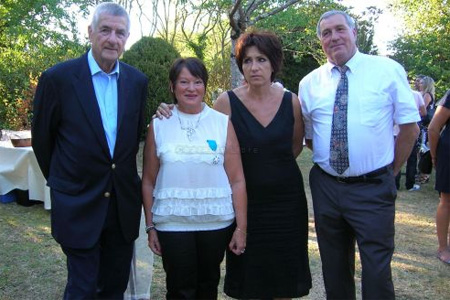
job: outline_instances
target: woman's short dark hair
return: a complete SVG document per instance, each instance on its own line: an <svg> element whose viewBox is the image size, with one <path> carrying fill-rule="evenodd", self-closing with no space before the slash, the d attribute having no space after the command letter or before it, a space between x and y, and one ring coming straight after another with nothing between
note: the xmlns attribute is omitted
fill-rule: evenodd
<svg viewBox="0 0 450 300"><path fill-rule="evenodd" d="M244 58L246 54L246 50L250 47L253 46L257 47L260 52L267 56L271 64L273 71L271 77L271 81L274 80L276 75L281 69L283 59L283 55L282 46L280 40L274 33L266 31L251 31L245 33L240 36L236 44L235 49L235 55L237 64L241 73L243 74L243 69L242 67Z"/></svg>
<svg viewBox="0 0 450 300"><path fill-rule="evenodd" d="M206 91L208 79L208 73L206 68L203 62L199 59L192 57L188 58L179 58L174 61L169 71L169 79L173 87L175 88L177 79L183 68L185 68L195 77L200 78L203 82ZM177 103L177 99L175 98L175 94L172 92L173 99L175 104Z"/></svg>

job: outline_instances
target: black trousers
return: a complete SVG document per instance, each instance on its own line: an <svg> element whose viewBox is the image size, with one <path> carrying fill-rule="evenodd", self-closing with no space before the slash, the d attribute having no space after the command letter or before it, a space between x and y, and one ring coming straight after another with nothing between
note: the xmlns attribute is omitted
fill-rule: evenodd
<svg viewBox="0 0 450 300"><path fill-rule="evenodd" d="M418 140L412 149L410 155L407 160L406 165L406 173L405 175L406 179L405 184L405 188L408 190L412 188L414 186L415 182L415 177L417 173L418 157L418 150L420 146L419 141L420 140ZM401 188L400 187L401 172L399 172L395 179L395 181L397 189Z"/></svg>
<svg viewBox="0 0 450 300"><path fill-rule="evenodd" d="M220 278L220 265L224 257L225 250L229 243L233 232L234 224L224 229L208 231L168 232L158 231L158 237L161 244L163 265L166 275L167 299L217 299L217 288Z"/></svg>
<svg viewBox="0 0 450 300"><path fill-rule="evenodd" d="M390 265L394 249L394 225L396 190L392 168L386 173L376 177L382 182L378 183L368 182L342 183L325 174L316 164L310 171L310 184L313 200L316 231L318 240L327 299L356 299L354 276L355 266L355 240L358 245L362 268L362 299L394 299L395 297Z"/></svg>
<svg viewBox="0 0 450 300"><path fill-rule="evenodd" d="M64 294L64 299L122 299L128 283L129 277L134 243L125 242L121 231L117 214L117 204L114 195L110 199L110 203L104 226L99 240L92 249L79 249L69 248L62 246L61 247L67 258L68 279Z"/></svg>

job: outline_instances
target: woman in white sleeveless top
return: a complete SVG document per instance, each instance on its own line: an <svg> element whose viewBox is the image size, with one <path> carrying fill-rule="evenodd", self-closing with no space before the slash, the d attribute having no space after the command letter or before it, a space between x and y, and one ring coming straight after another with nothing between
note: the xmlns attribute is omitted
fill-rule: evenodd
<svg viewBox="0 0 450 300"><path fill-rule="evenodd" d="M217 288L220 277L220 264L223 259L226 246L238 256L245 251L247 220L247 197L238 141L232 125L227 116L209 108L203 101L207 83L208 75L204 64L196 58L176 59L169 73L170 85L176 106L173 118L161 120L157 119L153 120L149 128L144 153L144 163L142 187L149 246L154 253L162 256L164 269L166 273L167 299L217 299Z"/></svg>

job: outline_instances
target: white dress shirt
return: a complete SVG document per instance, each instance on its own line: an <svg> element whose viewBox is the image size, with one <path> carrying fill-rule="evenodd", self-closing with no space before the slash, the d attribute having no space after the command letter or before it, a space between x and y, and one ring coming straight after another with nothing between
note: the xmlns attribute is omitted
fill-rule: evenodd
<svg viewBox="0 0 450 300"><path fill-rule="evenodd" d="M420 106L425 106L425 103L422 95L420 92L413 90L412 90L414 97L415 102L420 115ZM399 132L399 128L397 124L395 124L394 127L394 136L397 136Z"/></svg>
<svg viewBox="0 0 450 300"><path fill-rule="evenodd" d="M347 75L349 84L348 105L348 141L350 167L341 176L358 176L380 168L393 162L394 158L394 137L393 130L394 124L404 124L418 122L420 118L405 72L402 66L389 58L363 54L357 51L353 57L346 64L349 68ZM302 108L305 125L305 139L312 139L313 145L313 161L329 174L336 176L338 175L329 164L330 142L332 120L336 89L340 76L332 63L328 62L302 78L299 87L299 96L302 103Z"/></svg>

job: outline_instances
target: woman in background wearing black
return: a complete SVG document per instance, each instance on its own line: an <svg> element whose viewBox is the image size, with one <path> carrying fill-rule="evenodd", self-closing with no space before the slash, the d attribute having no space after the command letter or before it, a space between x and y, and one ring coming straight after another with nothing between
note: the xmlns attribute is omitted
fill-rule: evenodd
<svg viewBox="0 0 450 300"><path fill-rule="evenodd" d="M436 219L437 236L439 245L437 253L438 259L447 264L450 264L450 247L449 235L450 213L450 90L448 90L436 109L436 112L428 128L431 157L436 170L436 180L435 189L439 192L440 200L437 208Z"/></svg>

